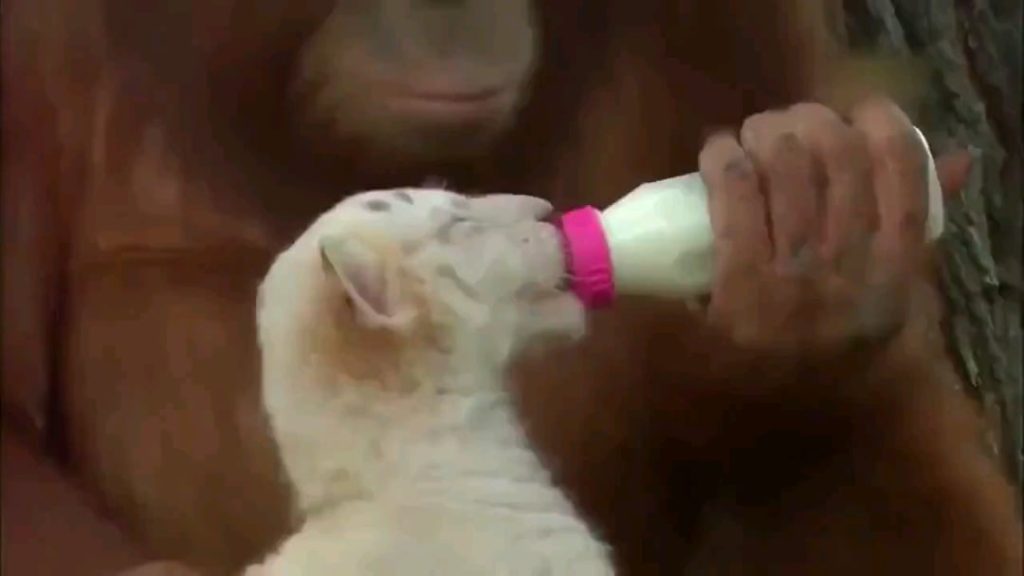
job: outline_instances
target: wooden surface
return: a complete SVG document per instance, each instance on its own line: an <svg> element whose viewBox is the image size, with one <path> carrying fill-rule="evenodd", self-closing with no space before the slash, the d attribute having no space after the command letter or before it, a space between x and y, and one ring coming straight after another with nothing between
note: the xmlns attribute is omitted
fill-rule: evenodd
<svg viewBox="0 0 1024 576"><path fill-rule="evenodd" d="M972 178L961 197L949 205L946 236L942 242L944 286L949 308L948 330L950 345L970 391L978 397L997 429L990 441L1020 483L1022 459L1022 298L1021 61L1022 8L1020 0L856 0L846 2L846 19L838 28L852 47L917 58L926 86L915 118L935 148L941 151L955 145L970 147L976 160Z"/></svg>

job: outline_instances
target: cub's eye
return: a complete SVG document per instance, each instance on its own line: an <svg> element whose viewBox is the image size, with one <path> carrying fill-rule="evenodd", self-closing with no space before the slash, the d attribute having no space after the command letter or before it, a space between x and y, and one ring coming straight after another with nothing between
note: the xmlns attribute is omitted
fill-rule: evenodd
<svg viewBox="0 0 1024 576"><path fill-rule="evenodd" d="M479 296L476 289L465 280L455 269L452 265L447 263L439 265L435 271L438 277L449 281L453 287L460 291L465 296L471 299L477 299Z"/></svg>
<svg viewBox="0 0 1024 576"><path fill-rule="evenodd" d="M437 239L444 243L450 243L477 235L483 231L483 226L476 222L471 221L461 216L453 216L438 229L437 234Z"/></svg>
<svg viewBox="0 0 1024 576"><path fill-rule="evenodd" d="M364 205L366 209L372 212L387 212L391 210L391 204L385 200L377 198L366 201Z"/></svg>
<svg viewBox="0 0 1024 576"><path fill-rule="evenodd" d="M465 222L465 218L456 216L451 218L441 225L437 231L437 237L441 242L450 243L452 240L453 233L455 229L460 223Z"/></svg>
<svg viewBox="0 0 1024 576"><path fill-rule="evenodd" d="M411 205L415 203L412 196L408 191L404 190L396 190L393 194L400 202Z"/></svg>

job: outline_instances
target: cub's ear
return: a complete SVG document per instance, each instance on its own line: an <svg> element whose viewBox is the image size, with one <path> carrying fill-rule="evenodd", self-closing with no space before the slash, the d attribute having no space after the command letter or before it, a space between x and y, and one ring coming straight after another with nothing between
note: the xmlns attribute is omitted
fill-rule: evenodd
<svg viewBox="0 0 1024 576"><path fill-rule="evenodd" d="M539 220L549 215L553 208L549 202L541 198L525 195L503 194L491 194L470 199L471 214L478 219L485 222L498 225L506 225L528 220Z"/></svg>
<svg viewBox="0 0 1024 576"><path fill-rule="evenodd" d="M366 327L398 330L408 325L413 316L411 307L403 302L396 269L379 250L375 250L361 239L340 235L327 235L319 240L320 255L327 271L338 279L351 301L356 321Z"/></svg>

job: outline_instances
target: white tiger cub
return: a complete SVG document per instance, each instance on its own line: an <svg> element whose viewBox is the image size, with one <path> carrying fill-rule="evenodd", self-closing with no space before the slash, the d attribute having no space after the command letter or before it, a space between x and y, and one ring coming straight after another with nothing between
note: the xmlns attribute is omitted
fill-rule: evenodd
<svg viewBox="0 0 1024 576"><path fill-rule="evenodd" d="M440 188L371 191L346 199L322 216L274 262L260 288L258 327L262 358L264 404L303 518L301 528L251 572L276 576L547 575L611 575L613 570L608 549L582 521L529 446L505 386L505 366L522 347L542 336L579 337L586 328L582 306L561 287L564 277L563 257L554 227L540 220L552 209L546 201L526 196L503 195L469 198Z"/></svg>

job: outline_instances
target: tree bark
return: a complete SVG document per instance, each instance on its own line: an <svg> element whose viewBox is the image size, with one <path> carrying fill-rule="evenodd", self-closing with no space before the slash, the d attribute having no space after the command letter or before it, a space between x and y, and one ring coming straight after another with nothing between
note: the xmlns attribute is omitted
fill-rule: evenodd
<svg viewBox="0 0 1024 576"><path fill-rule="evenodd" d="M960 197L948 203L946 237L941 241L943 286L948 302L948 334L950 349L971 392L977 397L995 427L991 445L1005 461L1019 488L1022 476L1022 295L1021 64L1022 4L1020 0L844 0L845 18L837 28L848 47L915 59L923 68L927 85L914 116L937 153L954 146L968 146L975 160L972 176Z"/></svg>

